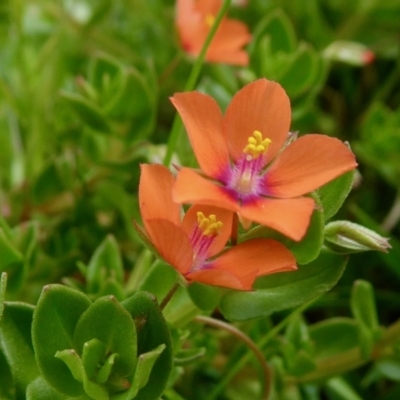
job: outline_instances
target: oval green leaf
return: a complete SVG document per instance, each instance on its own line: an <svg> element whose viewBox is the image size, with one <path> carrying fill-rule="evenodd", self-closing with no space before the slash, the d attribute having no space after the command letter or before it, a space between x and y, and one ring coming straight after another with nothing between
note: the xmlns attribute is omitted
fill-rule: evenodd
<svg viewBox="0 0 400 400"><path fill-rule="evenodd" d="M147 292L138 292L121 303L124 308L130 313L136 324L138 336L138 355L144 354L150 352L164 344L166 347L159 356L155 362L146 385L138 391L137 398L141 400L155 400L159 398L164 390L172 369L172 343L169 329L161 311L154 296Z"/></svg>
<svg viewBox="0 0 400 400"><path fill-rule="evenodd" d="M0 345L12 373L15 383L20 390L25 390L26 386L39 375L39 371L37 367L31 336L31 329L34 307L28 304L20 302L4 302L4 306L3 315L0 324Z"/></svg>
<svg viewBox="0 0 400 400"><path fill-rule="evenodd" d="M134 322L129 314L120 304L114 296L106 296L96 300L82 315L77 324L74 336L75 349L82 354L85 343L93 339L97 339L105 345L105 350L106 354L117 353L119 356L116 360L113 371L121 377L126 377L132 373L136 364L136 331Z"/></svg>
<svg viewBox="0 0 400 400"><path fill-rule="evenodd" d="M255 284L255 291L251 292L229 292L222 297L220 305L220 309L226 319L240 321L269 315L275 312L300 305L318 296L327 291L334 286L343 273L346 264L347 258L327 251L322 251L317 259L309 264L301 266L297 271L281 273L262 277L257 280Z"/></svg>
<svg viewBox="0 0 400 400"><path fill-rule="evenodd" d="M74 348L73 343L73 337L76 325L83 312L88 309L91 304L90 300L82 293L65 286L55 284L45 286L40 297L35 310L33 318L32 331L32 336L37 362L42 373L46 380L55 388L66 395L73 396L77 396L83 393L83 388L82 384L75 380L70 371L63 361L55 357L57 351Z"/></svg>

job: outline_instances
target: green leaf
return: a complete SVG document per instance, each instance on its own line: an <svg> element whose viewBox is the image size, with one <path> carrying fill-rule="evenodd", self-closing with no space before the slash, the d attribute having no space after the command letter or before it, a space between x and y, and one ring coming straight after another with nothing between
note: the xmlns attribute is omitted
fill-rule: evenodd
<svg viewBox="0 0 400 400"><path fill-rule="evenodd" d="M357 321L363 324L373 332L375 332L379 329L379 325L375 301L373 286L369 282L362 280L358 280L353 284L350 303L352 312Z"/></svg>
<svg viewBox="0 0 400 400"><path fill-rule="evenodd" d="M74 349L68 349L66 350L56 352L56 357L65 362L72 374L76 380L83 383L84 389L90 398L96 400L108 400L109 396L108 391L102 386L96 383L89 380L88 378L81 359Z"/></svg>
<svg viewBox="0 0 400 400"><path fill-rule="evenodd" d="M347 383L345 379L341 377L335 377L328 380L325 385L328 390L328 393L332 393L334 399L335 398L346 400L362 400L362 397L360 397L349 383Z"/></svg>
<svg viewBox="0 0 400 400"><path fill-rule="evenodd" d="M26 400L69 400L72 398L62 394L58 392L51 386L48 383L44 378L40 376L30 383L27 388L26 393ZM74 400L80 400L81 398L74 397Z"/></svg>
<svg viewBox="0 0 400 400"><path fill-rule="evenodd" d="M95 375L98 366L104 359L106 355L106 348L104 344L100 341L95 338L86 342L85 343L82 352L82 362L85 369L87 375L89 379L92 379Z"/></svg>
<svg viewBox="0 0 400 400"><path fill-rule="evenodd" d="M15 383L20 391L24 392L27 385L39 375L39 371L37 367L31 336L31 329L34 307L30 305L20 302L4 302L3 316L0 322L0 346L9 365Z"/></svg>
<svg viewBox="0 0 400 400"><path fill-rule="evenodd" d="M354 178L355 170L352 170L342 175L318 189L317 191L321 201L325 217L325 220L327 220L334 216L340 208L347 197L351 190Z"/></svg>
<svg viewBox="0 0 400 400"><path fill-rule="evenodd" d="M100 109L96 105L91 103L84 97L78 94L63 92L61 92L61 96L68 105L75 111L77 115L81 118L82 122L91 128L99 132L106 133L110 133L110 128L108 124L107 120Z"/></svg>
<svg viewBox="0 0 400 400"><path fill-rule="evenodd" d="M0 399L14 399L13 394L15 391L14 383L10 368L4 355L0 347L0 372L1 370L0 377Z"/></svg>
<svg viewBox="0 0 400 400"><path fill-rule="evenodd" d="M176 270L169 265L162 261L158 260L153 263L140 283L139 288L142 291L146 291L150 292L160 301L164 298L168 291L175 283L177 278L177 274Z"/></svg>
<svg viewBox="0 0 400 400"><path fill-rule="evenodd" d="M76 325L83 312L88 309L91 304L90 300L82 293L62 285L55 284L45 286L39 299L34 313L32 329L32 337L37 361L40 369L44 377L54 388L68 396L78 396L84 393L82 384L75 380L66 365L60 360L55 357L57 351L73 348L73 337Z"/></svg>
<svg viewBox="0 0 400 400"><path fill-rule="evenodd" d="M254 46L263 36L268 35L270 38L272 53L282 52L291 53L295 51L297 43L296 37L292 23L283 11L279 9L277 9L266 15L264 19L260 22L254 31L253 40Z"/></svg>
<svg viewBox="0 0 400 400"><path fill-rule="evenodd" d="M221 298L220 309L226 319L240 321L269 315L274 312L298 306L318 296L332 288L341 276L344 270L347 260L346 258L327 251L322 251L317 259L309 264L301 266L297 271L281 273L262 277L257 280L255 284L255 291L251 292L228 292Z"/></svg>
<svg viewBox="0 0 400 400"><path fill-rule="evenodd" d="M122 65L118 60L108 54L102 53L95 55L95 57L91 58L88 69L88 79L93 87L105 97L109 97L116 88L111 83L115 82L115 77L121 73Z"/></svg>
<svg viewBox="0 0 400 400"><path fill-rule="evenodd" d="M201 358L205 355L207 351L206 348L202 347L201 348L197 348L179 349L179 351L174 358L174 365L185 365L193 362L200 359Z"/></svg>
<svg viewBox="0 0 400 400"><path fill-rule="evenodd" d="M314 360L312 356L303 350L299 350L290 361L287 370L290 375L297 376L301 376L312 371L316 369L316 365Z"/></svg>
<svg viewBox="0 0 400 400"><path fill-rule="evenodd" d="M104 107L105 112L110 118L128 120L130 123L130 128L127 133L126 139L136 141L145 136L151 131L155 121L155 111L156 107L155 92L149 88L145 78L139 71L131 66L122 71L119 89L108 103Z"/></svg>
<svg viewBox="0 0 400 400"><path fill-rule="evenodd" d="M205 285L195 282L188 286L188 292L191 298L197 307L203 310L212 310L216 308L218 304L223 293L221 289L209 285Z"/></svg>
<svg viewBox="0 0 400 400"><path fill-rule="evenodd" d="M55 357L63 361L67 365L73 376L76 380L83 383L85 379L84 377L86 374L81 360L79 356L74 349L67 349L66 350L58 351L56 352Z"/></svg>
<svg viewBox="0 0 400 400"><path fill-rule="evenodd" d="M311 325L309 329L310 338L314 344L315 356L317 359L327 358L359 346L357 322L354 319L338 317L324 320L321 322Z"/></svg>
<svg viewBox="0 0 400 400"><path fill-rule="evenodd" d="M290 67L285 72L283 76L279 79L279 83L283 86L290 98L298 97L308 90L318 77L319 72L318 69L320 65L317 52L308 45L302 43L298 48L293 58L290 62Z"/></svg>
<svg viewBox="0 0 400 400"><path fill-rule="evenodd" d="M166 347L156 361L152 369L148 382L138 393L137 398L141 400L154 400L159 398L165 389L168 379L172 369L172 343L170 333L168 327L154 295L146 292L138 292L122 302L122 306L130 313L136 324L138 336L138 355L144 354L152 351L161 345L165 345Z"/></svg>
<svg viewBox="0 0 400 400"><path fill-rule="evenodd" d="M108 235L98 247L94 253L89 263L86 276L88 285L88 293L96 294L101 290L105 280L110 279L118 284L122 284L123 280L123 265L119 247L115 239L112 235Z"/></svg>
<svg viewBox="0 0 400 400"><path fill-rule="evenodd" d="M21 262L23 260L23 256L13 243L9 240L1 228L0 230L0 271L4 271L8 267L13 264Z"/></svg>
<svg viewBox="0 0 400 400"><path fill-rule="evenodd" d="M117 358L118 358L118 354L117 353L113 353L106 359L103 365L98 372L96 379L97 383L104 383L109 379L112 372L113 367Z"/></svg>
<svg viewBox="0 0 400 400"><path fill-rule="evenodd" d="M400 364L399 360L394 357L392 358L387 358L379 360L376 363L376 367L382 376L383 376L388 379L395 381L400 382Z"/></svg>
<svg viewBox="0 0 400 400"><path fill-rule="evenodd" d="M137 366L135 372L133 381L128 391L123 393L119 395L113 396L112 400L130 400L136 398L138 391L142 388L147 384L154 365L160 355L164 350L166 346L162 344L152 351L142 354L139 357ZM155 396L153 400L156 400ZM143 397L139 397L140 399Z"/></svg>
<svg viewBox="0 0 400 400"><path fill-rule="evenodd" d="M87 310L83 312L76 326L74 334L74 347L80 354L83 350L84 344L95 338L104 344L106 348L106 354L117 353L119 356L115 363L113 371L121 377L125 377L132 373L135 367L136 361L136 332L135 325L130 315L113 296L106 296L96 300Z"/></svg>

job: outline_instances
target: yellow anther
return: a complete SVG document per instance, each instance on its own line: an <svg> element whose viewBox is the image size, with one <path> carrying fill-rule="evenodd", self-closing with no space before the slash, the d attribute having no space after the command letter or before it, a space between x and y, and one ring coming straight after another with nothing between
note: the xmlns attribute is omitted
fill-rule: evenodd
<svg viewBox="0 0 400 400"><path fill-rule="evenodd" d="M256 130L252 133L254 134L248 138L248 142L244 149L243 148L243 152L249 155L249 160L254 159L255 159L266 152L271 142L271 140L267 138L264 139L261 132Z"/></svg>
<svg viewBox="0 0 400 400"><path fill-rule="evenodd" d="M215 17L211 14L209 14L205 17L205 21L206 25L210 27L211 28L215 21Z"/></svg>
<svg viewBox="0 0 400 400"><path fill-rule="evenodd" d="M217 220L216 216L212 214L208 216L208 218L201 212L197 212L197 220L199 228L203 231L203 235L206 236L214 236L218 235L221 228L222 228L223 224L222 222Z"/></svg>

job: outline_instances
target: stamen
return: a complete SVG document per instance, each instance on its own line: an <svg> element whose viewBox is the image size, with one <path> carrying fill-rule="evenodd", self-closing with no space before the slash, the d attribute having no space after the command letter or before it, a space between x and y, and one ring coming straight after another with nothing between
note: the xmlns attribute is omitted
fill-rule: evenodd
<svg viewBox="0 0 400 400"><path fill-rule="evenodd" d="M271 142L271 140L267 138L264 139L260 131L254 130L253 135L248 138L248 143L242 151L246 154L246 161L250 161L257 158L261 155L265 154Z"/></svg>
<svg viewBox="0 0 400 400"><path fill-rule="evenodd" d="M205 236L209 237L218 235L221 228L222 228L223 224L222 222L217 220L215 215L212 214L208 216L208 218L201 212L197 212L197 219L199 228L202 230L204 236Z"/></svg>
<svg viewBox="0 0 400 400"><path fill-rule="evenodd" d="M209 14L205 17L204 21L205 20L206 25L210 27L211 28L215 21L215 17L211 14Z"/></svg>

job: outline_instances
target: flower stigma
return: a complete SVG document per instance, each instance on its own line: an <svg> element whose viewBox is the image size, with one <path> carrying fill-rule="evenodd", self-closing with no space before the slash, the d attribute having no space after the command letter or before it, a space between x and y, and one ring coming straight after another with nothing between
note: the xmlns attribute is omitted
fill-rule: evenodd
<svg viewBox="0 0 400 400"><path fill-rule="evenodd" d="M243 150L243 153L247 154L246 158L247 162L257 158L261 155L265 154L271 142L269 138L264 139L261 132L257 130L253 131L253 136L248 136L248 143Z"/></svg>
<svg viewBox="0 0 400 400"><path fill-rule="evenodd" d="M222 222L217 220L216 215L212 214L207 217L201 212L197 212L197 223L194 228L190 238L193 250L193 262L192 266L191 271L199 270L206 267L206 261L208 257L208 251L216 236L219 234L220 230L223 226Z"/></svg>
<svg viewBox="0 0 400 400"><path fill-rule="evenodd" d="M226 183L226 185L230 193L240 202L242 202L258 196L262 177L262 170L264 166L263 156L267 151L272 141L268 138L264 138L261 132L257 130L255 130L252 135L248 137L246 146L243 149L243 154L232 168Z"/></svg>
<svg viewBox="0 0 400 400"><path fill-rule="evenodd" d="M221 221L217 221L216 216L212 213L207 219L205 216L202 212L197 212L197 219L199 228L203 231L203 235L209 237L218 235L220 229L222 228L223 224Z"/></svg>

